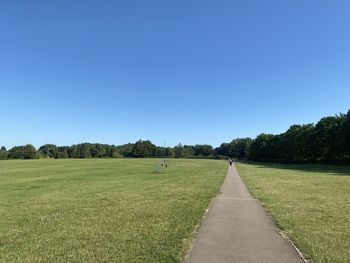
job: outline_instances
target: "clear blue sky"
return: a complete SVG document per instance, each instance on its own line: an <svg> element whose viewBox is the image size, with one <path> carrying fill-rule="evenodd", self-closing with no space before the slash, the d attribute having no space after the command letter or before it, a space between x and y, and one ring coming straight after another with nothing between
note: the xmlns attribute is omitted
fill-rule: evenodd
<svg viewBox="0 0 350 263"><path fill-rule="evenodd" d="M310 0L270 1L207 1L203 0L183 1L154 0L140 1L62 1L13 1L0 2L0 144L8 147L30 143L39 146L45 143L67 145L83 142L96 142L114 144L121 144L147 138L161 146L165 138L167 145L208 143L217 146L236 137L254 137L260 133L279 133L285 131L290 125L317 122L321 117L347 111L350 107L350 2Z"/></svg>

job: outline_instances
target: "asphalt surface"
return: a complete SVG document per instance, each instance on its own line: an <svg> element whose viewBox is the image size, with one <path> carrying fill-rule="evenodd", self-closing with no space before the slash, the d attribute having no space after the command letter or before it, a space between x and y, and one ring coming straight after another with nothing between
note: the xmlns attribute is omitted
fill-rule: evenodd
<svg viewBox="0 0 350 263"><path fill-rule="evenodd" d="M257 200L253 199L239 175L234 165L228 168L228 173L222 186L220 194L216 197L201 225L195 241L186 261L188 263L302 263L304 262L292 246L290 242L283 238L274 224L271 218Z"/></svg>

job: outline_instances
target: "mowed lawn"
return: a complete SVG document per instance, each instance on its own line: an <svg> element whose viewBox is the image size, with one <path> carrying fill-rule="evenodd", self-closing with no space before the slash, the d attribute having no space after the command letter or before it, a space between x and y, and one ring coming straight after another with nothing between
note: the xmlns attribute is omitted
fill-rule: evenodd
<svg viewBox="0 0 350 263"><path fill-rule="evenodd" d="M161 163L156 159L70 159L68 160L36 160L0 161L0 262L159 262L182 262L192 240L195 230L212 199L217 193L226 173L226 162L211 160L170 160L168 169L162 168L159 174L154 172L156 163Z"/></svg>
<svg viewBox="0 0 350 263"><path fill-rule="evenodd" d="M312 259L316 262L340 263L350 262L350 167L342 166L310 165L291 165L269 164L246 163L238 162L236 165L241 176L254 196L258 198L271 213L277 222L295 242L300 249Z"/></svg>

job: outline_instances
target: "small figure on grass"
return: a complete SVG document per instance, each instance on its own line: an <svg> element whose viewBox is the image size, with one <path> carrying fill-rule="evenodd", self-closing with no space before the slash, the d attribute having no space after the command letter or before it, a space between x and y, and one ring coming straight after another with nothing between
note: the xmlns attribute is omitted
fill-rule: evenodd
<svg viewBox="0 0 350 263"><path fill-rule="evenodd" d="M167 168L168 166L167 162L164 158L164 161L160 164L156 164L155 172L157 172L157 173L161 170L159 169L164 167Z"/></svg>
<svg viewBox="0 0 350 263"><path fill-rule="evenodd" d="M157 165L156 163L155 172L158 173L159 173L160 168L158 163Z"/></svg>

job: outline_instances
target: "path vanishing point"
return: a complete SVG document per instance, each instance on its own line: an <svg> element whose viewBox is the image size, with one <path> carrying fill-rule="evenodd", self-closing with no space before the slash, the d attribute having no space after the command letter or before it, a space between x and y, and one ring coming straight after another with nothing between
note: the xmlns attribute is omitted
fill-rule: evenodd
<svg viewBox="0 0 350 263"><path fill-rule="evenodd" d="M281 236L271 217L266 212L259 202L252 197L233 164L228 170L227 175L221 188L221 192L214 200L200 228L195 241L186 261L188 263L303 263L304 261L294 248L290 242Z"/></svg>

